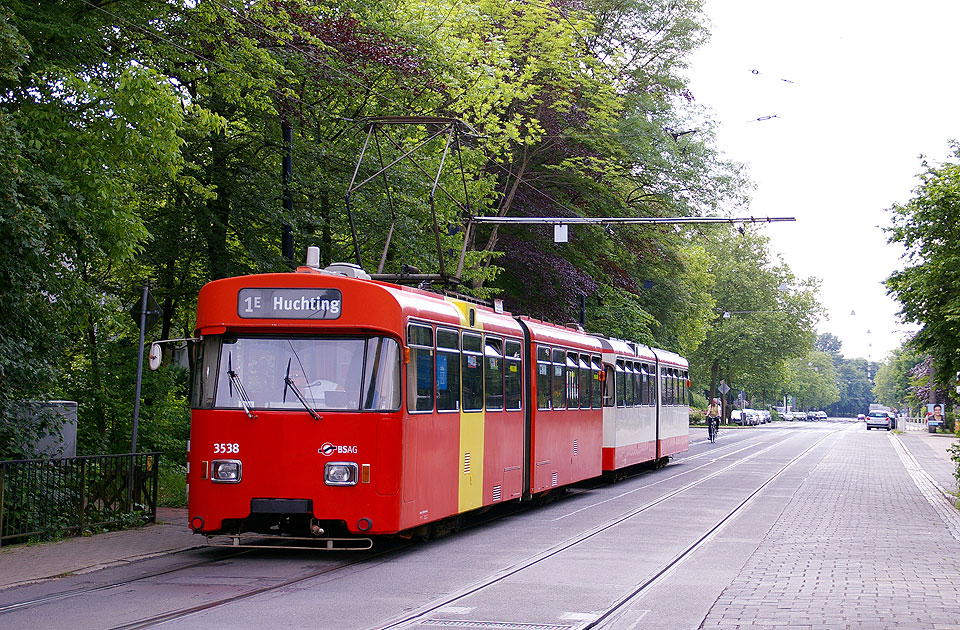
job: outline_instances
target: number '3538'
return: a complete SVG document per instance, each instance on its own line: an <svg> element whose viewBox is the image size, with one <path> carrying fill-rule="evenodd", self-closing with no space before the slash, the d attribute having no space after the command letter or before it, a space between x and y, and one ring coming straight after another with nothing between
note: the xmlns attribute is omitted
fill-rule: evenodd
<svg viewBox="0 0 960 630"><path fill-rule="evenodd" d="M214 443L214 454L235 454L239 453L239 443Z"/></svg>

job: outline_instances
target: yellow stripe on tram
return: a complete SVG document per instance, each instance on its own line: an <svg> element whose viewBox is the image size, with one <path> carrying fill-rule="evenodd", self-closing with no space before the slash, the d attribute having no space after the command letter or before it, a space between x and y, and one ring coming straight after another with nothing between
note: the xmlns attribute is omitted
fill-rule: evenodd
<svg viewBox="0 0 960 630"><path fill-rule="evenodd" d="M461 400L460 425L460 435L459 511L463 512L482 506L483 488L484 434L485 415L483 410L472 412L463 412ZM447 297L446 299L458 308L461 324L464 330L482 331L482 324L477 320L474 304ZM481 354L478 360L483 361L483 347L481 344ZM461 381L463 377L461 369Z"/></svg>

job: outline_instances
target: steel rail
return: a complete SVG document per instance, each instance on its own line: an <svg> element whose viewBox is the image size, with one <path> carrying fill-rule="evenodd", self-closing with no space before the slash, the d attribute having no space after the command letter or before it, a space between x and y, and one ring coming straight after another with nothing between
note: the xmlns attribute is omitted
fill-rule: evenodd
<svg viewBox="0 0 960 630"><path fill-rule="evenodd" d="M83 587L59 592L28 600L0 605L0 614L26 609L39 605L118 587L164 575L226 560L250 552L250 550L244 550L239 552L204 560L190 562L186 564L129 578L91 587ZM193 549L204 549L203 544Z"/></svg>
<svg viewBox="0 0 960 630"><path fill-rule="evenodd" d="M811 451L820 445L823 441L839 432L848 429L837 429L826 434L789 461L724 516L705 533L682 551L650 578L609 607L594 620L581 627L579 630L587 630L600 629L610 625L618 619L618 613L625 612L630 605L644 595L648 589L660 582L664 577L692 553L701 547L712 538L735 516L756 499L759 494L782 474L801 460Z"/></svg>
<svg viewBox="0 0 960 630"><path fill-rule="evenodd" d="M785 443L778 441L703 477L666 493L638 507L554 546L452 595L431 603L398 619L376 626L377 630L399 630L433 622L443 623L447 620L427 619L430 615L438 610L497 585L505 580L566 551L596 536L612 529L648 510L692 489ZM826 434L790 461L723 517L702 536L648 580L609 608L596 619L585 626L577 626L582 630L599 627L598 623L608 618L632 601L707 540L776 478L824 440L842 429L837 429ZM802 438L802 434L788 439Z"/></svg>

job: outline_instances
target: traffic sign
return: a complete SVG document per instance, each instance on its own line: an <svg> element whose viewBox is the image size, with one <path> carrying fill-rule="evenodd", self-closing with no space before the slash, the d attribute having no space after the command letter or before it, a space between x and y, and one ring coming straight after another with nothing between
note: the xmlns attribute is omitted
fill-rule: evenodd
<svg viewBox="0 0 960 630"><path fill-rule="evenodd" d="M723 395L725 395L729 392L731 388L723 381L721 381L720 384L719 389Z"/></svg>
<svg viewBox="0 0 960 630"><path fill-rule="evenodd" d="M162 309L154 299L151 292L147 288L146 295L146 320L145 331L150 329L162 317L163 313ZM130 307L129 311L139 328L142 316L143 312L143 298L141 297Z"/></svg>

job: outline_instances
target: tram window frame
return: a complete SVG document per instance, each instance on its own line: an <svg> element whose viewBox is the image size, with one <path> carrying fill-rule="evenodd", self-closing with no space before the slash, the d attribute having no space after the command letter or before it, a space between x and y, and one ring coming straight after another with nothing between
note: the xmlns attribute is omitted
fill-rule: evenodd
<svg viewBox="0 0 960 630"><path fill-rule="evenodd" d="M548 410L552 409L552 398L551 377L553 369L551 358L552 355L550 346L545 346L537 345L537 408L540 410Z"/></svg>
<svg viewBox="0 0 960 630"><path fill-rule="evenodd" d="M506 339L504 343L504 394L505 410L509 412L522 411L523 407L523 345L521 341L517 340ZM511 406L515 399L517 406Z"/></svg>
<svg viewBox="0 0 960 630"><path fill-rule="evenodd" d="M207 335L198 343L194 347L195 356L194 360L195 374L192 399L191 403L193 408L213 408L216 400L216 386L220 368L219 364L221 335ZM204 359L207 354L218 359L214 364L205 363Z"/></svg>
<svg viewBox="0 0 960 630"><path fill-rule="evenodd" d="M669 404L672 406L676 406L677 402L676 397L676 385L677 381L676 376L676 369L671 368L669 372Z"/></svg>
<svg viewBox="0 0 960 630"><path fill-rule="evenodd" d="M554 348L552 352L552 408L555 410L561 410L566 408L566 352L561 348Z"/></svg>
<svg viewBox="0 0 960 630"><path fill-rule="evenodd" d="M479 412L484 410L485 401L484 394L484 344L482 335L463 331L461 338L461 409L465 412Z"/></svg>
<svg viewBox="0 0 960 630"><path fill-rule="evenodd" d="M589 355L578 354L579 371L580 409L587 409L591 408L592 392L592 376Z"/></svg>
<svg viewBox="0 0 960 630"><path fill-rule="evenodd" d="M365 411L395 411L400 409L402 404L400 398L402 392L401 369L401 346L395 338L385 337L378 337L380 343L372 344L373 338L368 339L366 343L366 356L364 360L361 393L361 409Z"/></svg>
<svg viewBox="0 0 960 630"><path fill-rule="evenodd" d="M647 384L648 388L648 404L655 407L657 404L657 370L655 364L651 363L647 363L648 373L648 380Z"/></svg>
<svg viewBox="0 0 960 630"><path fill-rule="evenodd" d="M459 330L437 327L436 332L435 380L436 386L436 405L437 411L442 413L459 412L461 403L460 368L460 335ZM440 379L439 381L441 357L444 359L444 381L446 385L443 391L449 392L441 397ZM454 338L456 342L456 348L452 348ZM441 338L446 345L441 346Z"/></svg>
<svg viewBox="0 0 960 630"><path fill-rule="evenodd" d="M591 379L592 383L591 388L592 393L591 398L591 408L596 409L602 408L603 402L603 386L606 381L599 376L603 374L603 370L601 357L593 355L591 358Z"/></svg>
<svg viewBox="0 0 960 630"><path fill-rule="evenodd" d="M617 363L614 369L616 372L616 385L614 389L617 397L617 407L626 407L626 369L623 364L627 363L622 359L617 359Z"/></svg>
<svg viewBox="0 0 960 630"><path fill-rule="evenodd" d="M616 399L616 390L615 385L616 381L614 365L604 365L604 383L602 403L603 407L615 407Z"/></svg>
<svg viewBox="0 0 960 630"><path fill-rule="evenodd" d="M504 389L504 369L503 340L498 337L487 335L484 338L483 376L484 384L484 406L487 411L503 411L505 402Z"/></svg>
<svg viewBox="0 0 960 630"><path fill-rule="evenodd" d="M665 406L667 403L667 370L664 366L658 369L659 374L659 378L660 402L661 406Z"/></svg>
<svg viewBox="0 0 960 630"><path fill-rule="evenodd" d="M649 375L646 368L646 364L642 362L638 363L639 368L638 373L638 377L640 396L640 405L644 406L648 404L649 394L647 390L648 384L648 379Z"/></svg>
<svg viewBox="0 0 960 630"><path fill-rule="evenodd" d="M580 406L579 381L579 370L578 357L577 353L568 351L566 355L565 384L565 390L566 404L569 409L578 409Z"/></svg>
<svg viewBox="0 0 960 630"><path fill-rule="evenodd" d="M667 389L668 405L671 406L675 405L675 401L674 397L675 393L674 384L674 377L672 367L667 372L667 381L666 379Z"/></svg>
<svg viewBox="0 0 960 630"><path fill-rule="evenodd" d="M412 413L432 413L434 408L436 388L435 373L435 360L434 331L432 325L410 321L407 328L407 348L410 353L410 359L407 364L406 377L407 410ZM419 384L426 382L420 375L420 367L429 366L429 396L421 395ZM428 360L421 365L421 355L424 351ZM430 406L421 406L428 402ZM423 335L424 330L429 334ZM415 335L414 331L420 334Z"/></svg>
<svg viewBox="0 0 960 630"><path fill-rule="evenodd" d="M632 370L632 405L630 406L636 407L641 405L642 395L640 388L640 375L639 364L635 362L630 363Z"/></svg>

